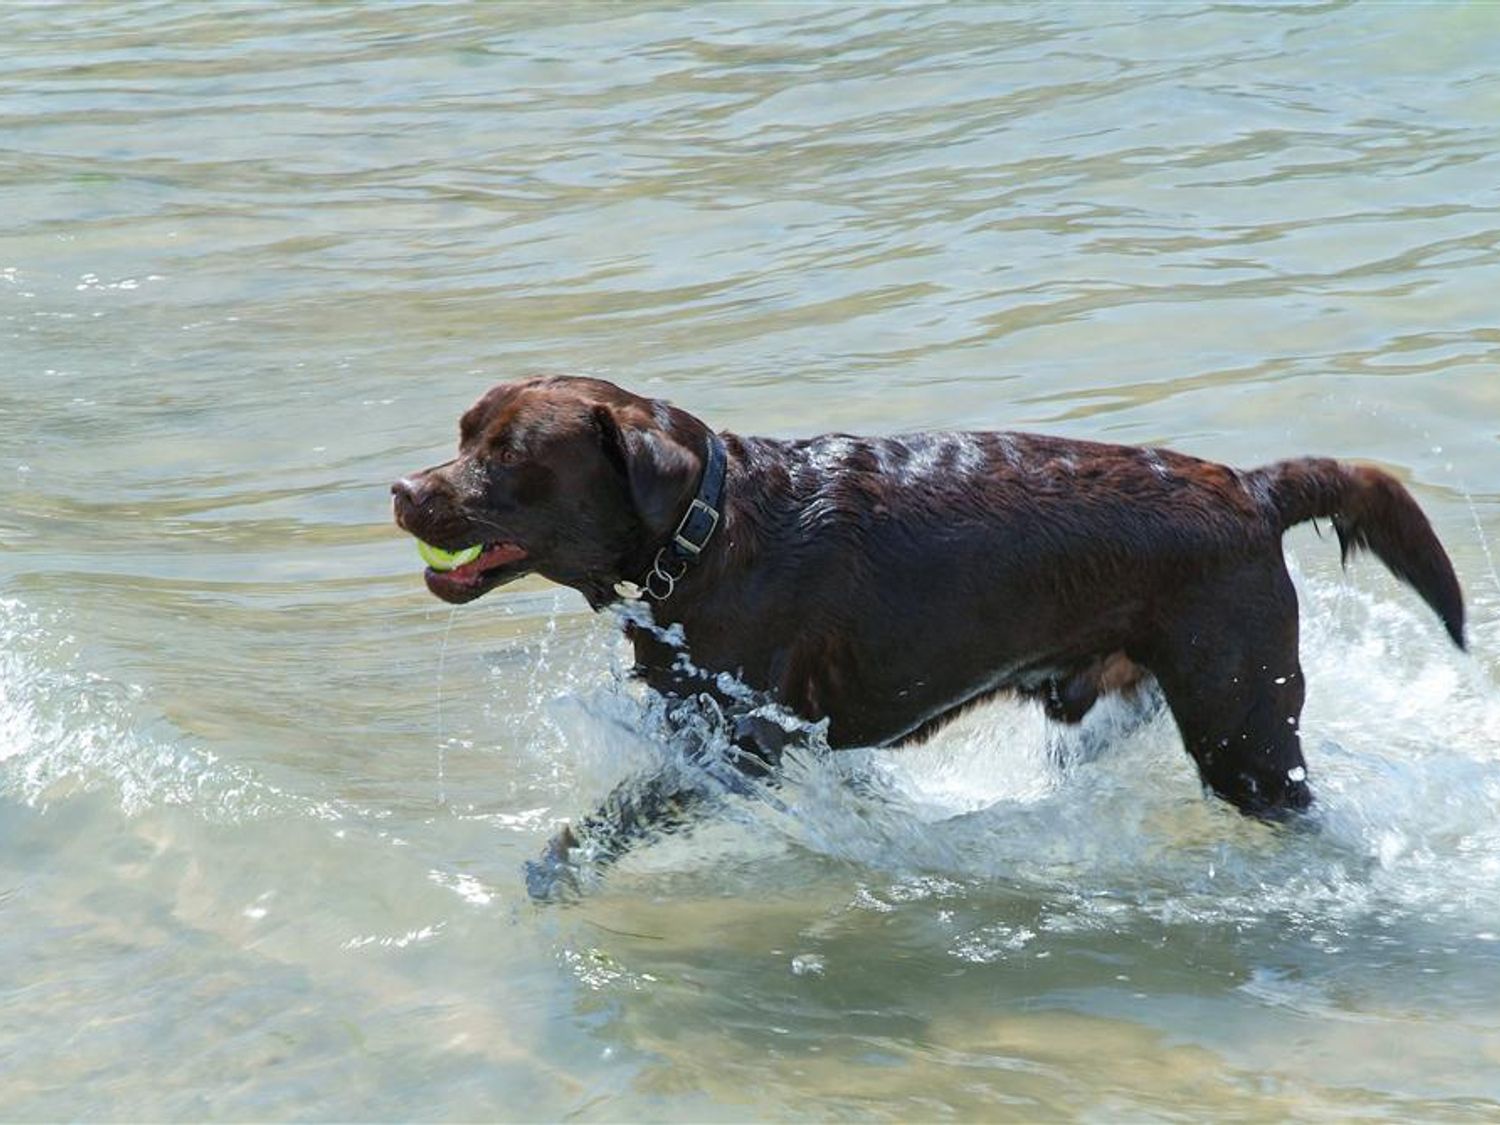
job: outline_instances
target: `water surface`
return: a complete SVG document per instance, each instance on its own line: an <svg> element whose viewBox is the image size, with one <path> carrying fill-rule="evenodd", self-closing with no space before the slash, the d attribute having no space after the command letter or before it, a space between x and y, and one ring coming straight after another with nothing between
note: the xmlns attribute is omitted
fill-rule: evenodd
<svg viewBox="0 0 1500 1125"><path fill-rule="evenodd" d="M1177 1116L1491 1118L1500 1111L1500 313L1500 8L1337 4L1018 7L127 4L0 8L0 875L0 1114L13 1118L1133 1119ZM1287 538L1302 596L1309 702L1304 724L1319 832L1276 834L1203 799L1170 725L1157 720L1098 754L1063 753L1037 713L1001 703L916 751L794 763L786 812L757 805L632 858L579 907L540 910L526 900L518 869L554 828L663 754L640 715L613 620L535 579L454 613L424 593L413 548L388 525L387 481L448 455L458 413L491 381L537 370L597 374L675 401L726 429L783 435L964 425L1157 443L1247 466L1308 451L1370 460L1399 473L1434 519L1471 597L1472 655L1454 653L1423 605L1370 562L1341 574L1334 545L1304 527Z"/></svg>

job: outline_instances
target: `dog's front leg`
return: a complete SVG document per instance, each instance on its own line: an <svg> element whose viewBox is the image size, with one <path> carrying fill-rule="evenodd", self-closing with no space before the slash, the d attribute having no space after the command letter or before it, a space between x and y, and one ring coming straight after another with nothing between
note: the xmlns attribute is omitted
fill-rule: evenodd
<svg viewBox="0 0 1500 1125"><path fill-rule="evenodd" d="M580 892L579 875L583 864L598 872L616 862L637 844L678 831L709 810L720 798L700 780L684 777L680 770L666 769L658 773L632 778L618 785L593 813L562 829L549 843L540 858L525 864L526 888L534 899L555 899Z"/></svg>
<svg viewBox="0 0 1500 1125"><path fill-rule="evenodd" d="M527 891L536 900L553 900L577 894L581 890L579 876L584 866L598 873L620 859L634 846L691 826L732 795L756 795L755 780L769 777L779 762L785 736L773 725L752 718L736 722L732 748L727 754L721 742L716 748L701 744L690 754L691 768L671 763L655 773L634 777L618 785L594 812L556 834L538 859L525 863Z"/></svg>

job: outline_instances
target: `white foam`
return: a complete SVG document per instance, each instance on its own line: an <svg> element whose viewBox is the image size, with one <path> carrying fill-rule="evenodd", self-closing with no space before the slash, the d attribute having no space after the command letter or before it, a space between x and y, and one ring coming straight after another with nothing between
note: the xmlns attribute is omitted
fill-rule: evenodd
<svg viewBox="0 0 1500 1125"><path fill-rule="evenodd" d="M338 819L341 813L330 804L293 797L193 744L162 718L152 714L141 690L88 670L63 620L43 618L17 600L0 598L0 763L0 794L35 806L80 791L114 789L124 810L132 815L154 805L187 805L215 819L241 819L290 808L319 819Z"/></svg>
<svg viewBox="0 0 1500 1125"><path fill-rule="evenodd" d="M1013 880L1074 903L1047 920L1056 929L1111 924L1100 896L1156 917L1230 921L1284 914L1328 920L1458 911L1482 930L1500 907L1500 695L1492 668L1455 650L1427 609L1403 588L1369 592L1352 580L1299 577L1308 701L1300 726L1308 761L1305 775L1318 800L1306 831L1276 829L1241 817L1222 802L1204 796L1169 715L1161 714L1133 728L1119 708L1101 707L1079 731L1060 733L1034 706L1002 701L974 710L922 747L888 752L793 752L774 800L742 807L744 847L764 854L767 827L787 844L867 866L900 882L916 874L960 881ZM674 846L673 864L713 864L728 845L716 832L713 854ZM1490 629L1489 611L1476 605L1477 637Z"/></svg>

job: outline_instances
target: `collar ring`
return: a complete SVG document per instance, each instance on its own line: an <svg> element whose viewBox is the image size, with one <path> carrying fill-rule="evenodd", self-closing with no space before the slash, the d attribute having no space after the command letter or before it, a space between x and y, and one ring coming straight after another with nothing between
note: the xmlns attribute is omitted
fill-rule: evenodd
<svg viewBox="0 0 1500 1125"><path fill-rule="evenodd" d="M651 572L647 575L644 591L657 601L668 599L675 590L676 583L684 577L689 567L689 560L683 560L675 574L665 565L666 547L656 553Z"/></svg>

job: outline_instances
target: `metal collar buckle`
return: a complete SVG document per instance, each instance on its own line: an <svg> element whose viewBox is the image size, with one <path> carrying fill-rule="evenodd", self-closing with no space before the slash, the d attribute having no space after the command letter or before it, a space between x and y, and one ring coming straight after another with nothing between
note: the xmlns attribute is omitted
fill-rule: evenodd
<svg viewBox="0 0 1500 1125"><path fill-rule="evenodd" d="M675 545L693 557L699 556L716 529L720 518L720 513L700 498L695 497L680 522L673 538ZM701 515L707 517L707 525L702 530L697 543L688 538L688 525Z"/></svg>

